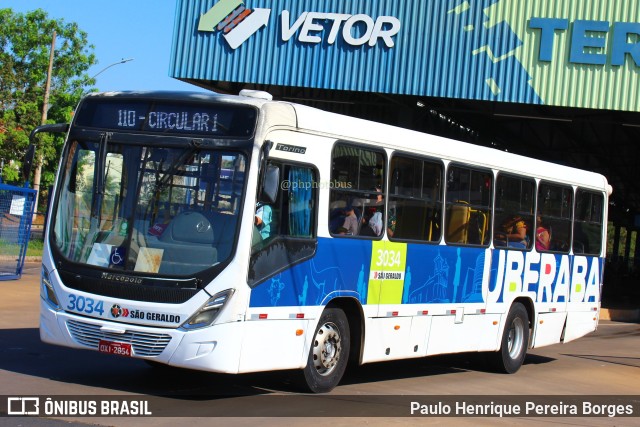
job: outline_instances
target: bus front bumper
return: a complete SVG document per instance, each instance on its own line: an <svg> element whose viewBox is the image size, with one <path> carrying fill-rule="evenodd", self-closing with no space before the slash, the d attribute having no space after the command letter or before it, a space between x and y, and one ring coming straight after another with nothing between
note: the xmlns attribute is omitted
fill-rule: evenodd
<svg viewBox="0 0 640 427"><path fill-rule="evenodd" d="M110 343L123 344L130 349L130 357L149 360L174 366L206 371L224 373L239 373L239 354L241 349L245 322L226 323L198 330L190 331L166 328L154 328L94 319L52 309L45 301L40 299L40 337L42 341L51 344L81 349L99 351L100 344Z"/></svg>

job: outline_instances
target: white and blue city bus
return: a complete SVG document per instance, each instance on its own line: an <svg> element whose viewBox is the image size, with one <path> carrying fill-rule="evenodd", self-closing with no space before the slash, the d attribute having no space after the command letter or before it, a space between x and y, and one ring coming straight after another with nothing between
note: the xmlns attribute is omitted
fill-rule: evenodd
<svg viewBox="0 0 640 427"><path fill-rule="evenodd" d="M271 100L267 93L246 91L237 96L157 92L92 94L81 100L72 123L46 129L68 132L49 213L42 271L40 333L44 342L144 359L150 362L213 372L234 373L299 369L310 391L326 392L338 385L348 362L366 363L462 352L486 352L495 368L512 374L522 365L527 349L572 340L597 329L606 241L606 213L611 188L601 175L456 141Z"/></svg>

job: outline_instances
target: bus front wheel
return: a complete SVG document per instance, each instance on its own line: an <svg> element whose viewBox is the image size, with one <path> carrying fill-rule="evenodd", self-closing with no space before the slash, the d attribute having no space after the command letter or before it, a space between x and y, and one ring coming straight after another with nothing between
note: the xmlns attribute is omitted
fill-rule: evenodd
<svg viewBox="0 0 640 427"><path fill-rule="evenodd" d="M529 339L529 320L527 311L523 304L519 303L515 303L510 309L502 336L500 350L492 355L491 365L497 371L511 374L519 370L524 361L528 347Z"/></svg>
<svg viewBox="0 0 640 427"><path fill-rule="evenodd" d="M330 391L338 385L345 371L349 357L350 345L350 332L347 317L341 309L335 308L328 308L322 313L312 341L306 366L303 371L306 387L313 393L325 393Z"/></svg>

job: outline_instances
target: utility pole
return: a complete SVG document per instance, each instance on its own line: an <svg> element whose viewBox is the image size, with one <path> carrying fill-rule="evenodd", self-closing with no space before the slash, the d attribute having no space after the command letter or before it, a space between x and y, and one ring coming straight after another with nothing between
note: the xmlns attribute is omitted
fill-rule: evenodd
<svg viewBox="0 0 640 427"><path fill-rule="evenodd" d="M57 34L55 30L53 32L47 77L45 88L41 122L42 125L46 124L48 113L48 108L53 65L56 39ZM43 161L42 154L38 154L36 162L36 168L34 173L33 188L36 191L36 195L34 203L34 219L35 219L37 210L42 166Z"/></svg>

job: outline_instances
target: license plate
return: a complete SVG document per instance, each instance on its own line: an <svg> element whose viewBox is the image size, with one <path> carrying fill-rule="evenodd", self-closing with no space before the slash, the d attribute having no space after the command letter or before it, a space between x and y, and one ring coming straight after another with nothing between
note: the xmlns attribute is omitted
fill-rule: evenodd
<svg viewBox="0 0 640 427"><path fill-rule="evenodd" d="M99 352L109 354L113 354L126 357L132 357L132 348L131 344L125 343L114 342L103 340L99 340Z"/></svg>

